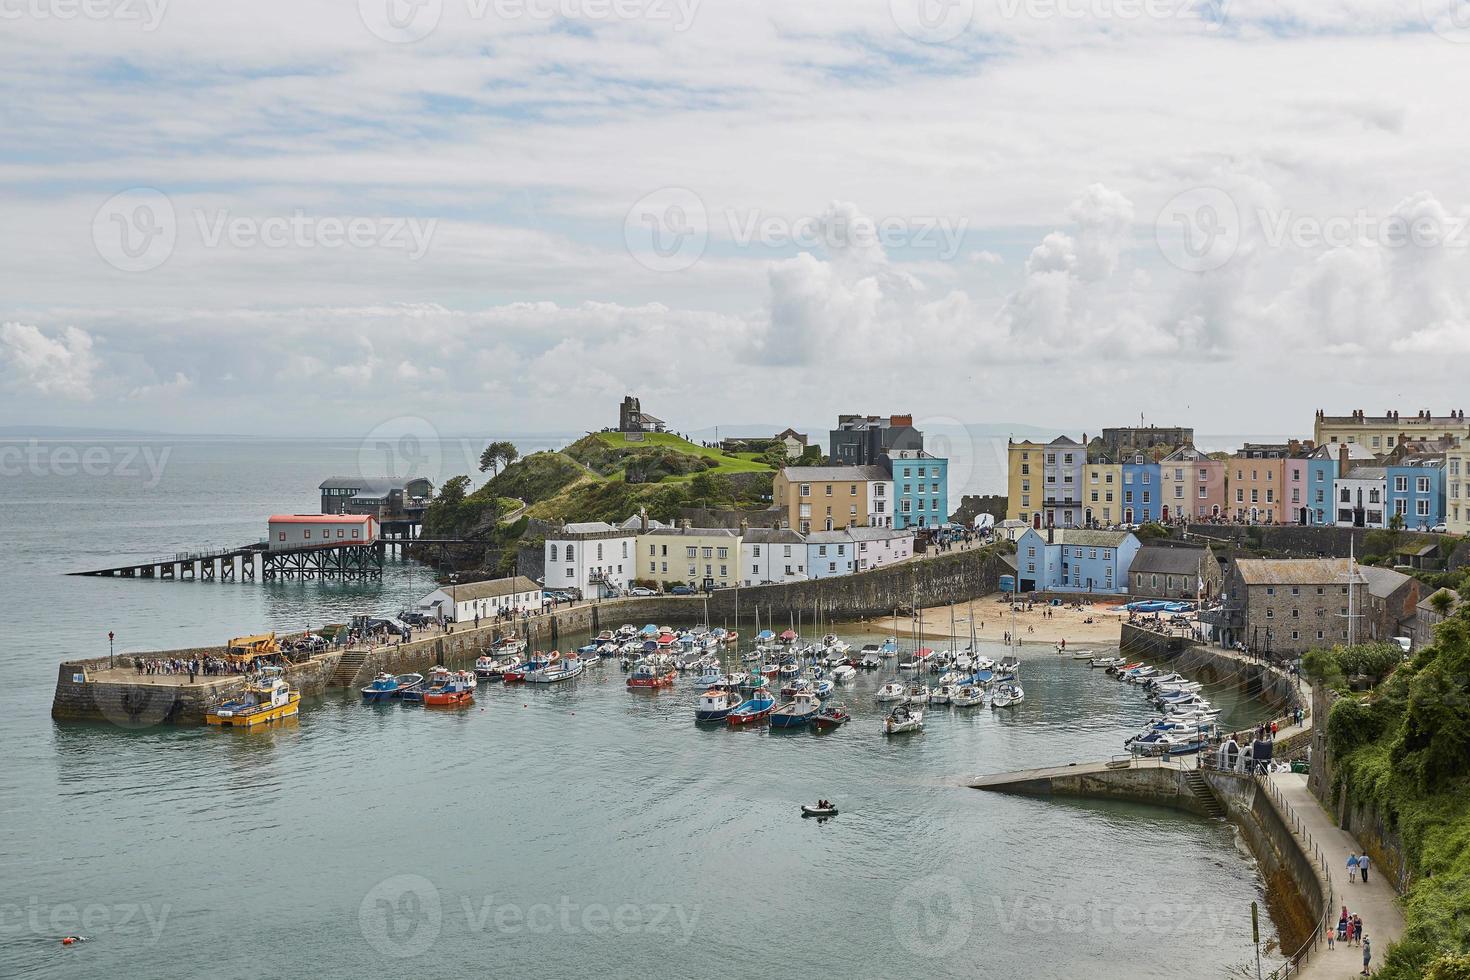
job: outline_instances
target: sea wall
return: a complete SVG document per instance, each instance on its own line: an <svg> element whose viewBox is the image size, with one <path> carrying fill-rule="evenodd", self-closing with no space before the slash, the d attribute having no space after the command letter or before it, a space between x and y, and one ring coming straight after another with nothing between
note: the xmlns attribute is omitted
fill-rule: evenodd
<svg viewBox="0 0 1470 980"><path fill-rule="evenodd" d="M1116 769L1099 763L1014 773L983 779L970 784L975 788L1021 795L1044 796L1068 796L1092 799L1111 799L1167 806L1203 816L1209 815L1206 805L1189 785L1187 769L1179 765L1147 761L1121 760Z"/></svg>
<svg viewBox="0 0 1470 980"><path fill-rule="evenodd" d="M1126 657L1166 663L1173 669L1201 682L1211 684L1233 684L1248 696L1264 701L1278 711L1278 721L1287 719L1299 708L1311 712L1299 680L1264 662L1245 659L1230 652L1203 645L1186 637L1171 636L1130 624L1123 624L1120 635L1120 652ZM1312 729L1298 735L1279 740L1276 747L1277 758L1291 758L1304 754L1311 743Z"/></svg>

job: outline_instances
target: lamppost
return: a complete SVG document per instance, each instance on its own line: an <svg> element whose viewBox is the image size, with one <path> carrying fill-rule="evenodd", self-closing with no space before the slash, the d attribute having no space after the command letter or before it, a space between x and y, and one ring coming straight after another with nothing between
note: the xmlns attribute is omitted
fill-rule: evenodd
<svg viewBox="0 0 1470 980"><path fill-rule="evenodd" d="M457 586L458 572L451 572L449 576L451 587L453 614L453 622L457 627L458 617L457 594ZM451 633L455 627L451 626Z"/></svg>
<svg viewBox="0 0 1470 980"><path fill-rule="evenodd" d="M114 656L113 652L114 648L114 641L115 635L113 631L109 631L108 635L109 645L109 669L114 668Z"/></svg>

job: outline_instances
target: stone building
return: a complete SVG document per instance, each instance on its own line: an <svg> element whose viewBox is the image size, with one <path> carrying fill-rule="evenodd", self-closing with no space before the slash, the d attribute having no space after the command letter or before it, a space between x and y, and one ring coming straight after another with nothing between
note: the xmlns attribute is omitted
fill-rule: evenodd
<svg viewBox="0 0 1470 980"><path fill-rule="evenodd" d="M1309 558L1305 559L1237 559L1225 575L1223 607L1201 618L1215 626L1215 638L1228 647L1240 643L1256 653L1284 656L1298 655L1312 648L1368 639L1369 586L1360 569L1354 580L1349 558Z"/></svg>
<svg viewBox="0 0 1470 980"><path fill-rule="evenodd" d="M1104 428L1096 444L1088 448L1114 461L1126 455L1158 448L1168 452L1178 447L1194 444L1194 431L1192 427L1182 426L1149 426Z"/></svg>
<svg viewBox="0 0 1470 980"><path fill-rule="evenodd" d="M640 400L636 396L628 395L621 402L618 432L665 432L665 424L663 420L642 412Z"/></svg>
<svg viewBox="0 0 1470 980"><path fill-rule="evenodd" d="M1223 581L1223 574L1212 547L1161 543L1148 543L1140 549L1129 569L1129 593L1134 596L1153 598L1193 600L1200 597L1211 599L1219 594Z"/></svg>

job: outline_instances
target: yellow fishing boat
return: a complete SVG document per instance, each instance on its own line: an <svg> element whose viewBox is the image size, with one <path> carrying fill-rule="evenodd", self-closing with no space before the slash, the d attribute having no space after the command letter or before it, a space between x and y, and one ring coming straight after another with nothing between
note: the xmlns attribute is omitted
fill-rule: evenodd
<svg viewBox="0 0 1470 980"><path fill-rule="evenodd" d="M293 716L299 712L300 693L290 688L283 675L284 671L278 667L267 667L256 677L250 681L243 696L237 700L223 703L205 712L207 724L231 727L249 727Z"/></svg>

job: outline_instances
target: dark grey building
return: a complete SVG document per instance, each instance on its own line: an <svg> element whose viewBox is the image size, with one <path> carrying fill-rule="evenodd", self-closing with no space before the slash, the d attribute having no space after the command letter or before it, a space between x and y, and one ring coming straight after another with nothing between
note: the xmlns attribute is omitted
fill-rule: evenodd
<svg viewBox="0 0 1470 980"><path fill-rule="evenodd" d="M1097 452L1115 462L1127 454L1158 448L1173 449L1194 443L1194 432L1193 427L1148 425L1150 426L1103 428L1099 441L1100 445L1092 448Z"/></svg>
<svg viewBox="0 0 1470 980"><path fill-rule="evenodd" d="M334 477L323 481L319 486L321 498L321 514L370 514L381 522L396 519L415 519L421 516L433 491L432 483L426 477L407 480L373 479L358 477Z"/></svg>
<svg viewBox="0 0 1470 980"><path fill-rule="evenodd" d="M922 451L924 447L923 434L913 426L913 415L872 416L840 415L837 428L829 431L829 452L831 466L881 465L884 454L900 450Z"/></svg>

